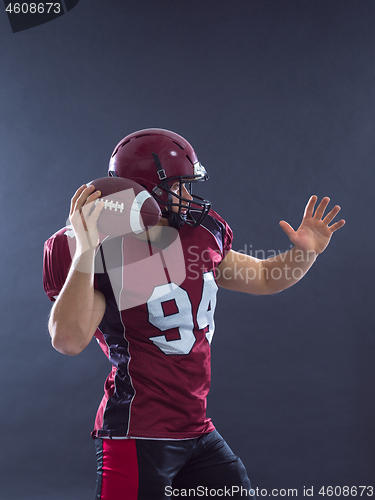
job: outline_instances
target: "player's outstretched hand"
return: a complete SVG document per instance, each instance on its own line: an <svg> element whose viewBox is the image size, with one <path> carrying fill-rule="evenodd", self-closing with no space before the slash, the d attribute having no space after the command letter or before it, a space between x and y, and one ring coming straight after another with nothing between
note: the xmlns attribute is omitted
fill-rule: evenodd
<svg viewBox="0 0 375 500"><path fill-rule="evenodd" d="M95 201L100 198L101 192L94 189L96 188L92 185L88 186L83 185L75 193L71 200L70 213L69 218L75 233L77 244L77 249L83 252L91 248L95 248L99 242L99 235L97 227L97 221L103 206L101 202L95 205Z"/></svg>
<svg viewBox="0 0 375 500"><path fill-rule="evenodd" d="M330 200L327 196L323 198L317 207L314 214L314 210L317 200L317 195L311 197L306 206L302 222L296 232L286 221L280 221L280 226L288 236L293 244L302 251L309 252L315 252L317 255L323 252L328 245L332 235L335 231L341 228L345 224L345 220L338 221L329 226L340 210L340 206L336 205L329 213L323 216Z"/></svg>

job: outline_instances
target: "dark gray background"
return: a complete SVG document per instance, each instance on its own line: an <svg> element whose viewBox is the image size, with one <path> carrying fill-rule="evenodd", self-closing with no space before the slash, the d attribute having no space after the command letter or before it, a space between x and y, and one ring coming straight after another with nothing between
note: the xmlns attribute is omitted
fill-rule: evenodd
<svg viewBox="0 0 375 500"><path fill-rule="evenodd" d="M78 185L105 174L112 149L124 135L144 127L166 127L188 138L210 175L210 181L199 187L199 193L212 201L214 209L227 219L235 232L234 250L287 250L290 242L277 224L283 218L297 228L309 195L330 196L333 204L339 203L347 223L302 282L278 295L257 298L220 290L213 350L213 380L208 413L235 452L243 459L254 488L298 488L300 498L304 487L313 487L315 499L321 486L375 485L374 370L375 339L373 306L374 246L373 224L375 89L375 4L368 0L243 0L231 2L184 0L83 0L69 13L45 25L13 35L4 11L0 16L0 51L1 251L0 421L2 434L0 452L0 498L6 500L91 500L95 486L95 457L90 433L109 364L94 342L78 357L65 357L51 348L46 325L50 304L42 288L42 252L44 240L65 224L71 197Z"/></svg>

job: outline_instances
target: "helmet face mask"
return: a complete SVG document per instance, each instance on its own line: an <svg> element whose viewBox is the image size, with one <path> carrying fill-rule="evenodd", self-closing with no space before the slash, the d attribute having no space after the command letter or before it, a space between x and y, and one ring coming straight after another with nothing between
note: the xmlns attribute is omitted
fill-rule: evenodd
<svg viewBox="0 0 375 500"><path fill-rule="evenodd" d="M159 129L145 129L125 137L116 147L112 155L109 166L109 175L128 178L142 185L148 190L158 203L162 211L163 215L171 226L178 228L185 224L195 227L200 225L210 210L211 203L204 199L191 193L191 187L186 188L187 185L208 179L208 174L198 160L192 147L184 138L170 131Z"/></svg>
<svg viewBox="0 0 375 500"><path fill-rule="evenodd" d="M208 201L192 193L192 183L200 181L178 177L180 178L168 179L154 188L151 194L160 203L164 202L159 196L163 193L167 193L168 199L166 204L162 211L164 217L166 217L173 227L180 227L185 224L195 227L199 226L208 213L212 204ZM185 189L190 198L182 196ZM171 189L177 184L177 189Z"/></svg>

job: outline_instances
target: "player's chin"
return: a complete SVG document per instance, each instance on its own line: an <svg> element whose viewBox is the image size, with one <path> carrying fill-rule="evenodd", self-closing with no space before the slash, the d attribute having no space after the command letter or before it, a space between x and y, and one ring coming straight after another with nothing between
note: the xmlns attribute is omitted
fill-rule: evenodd
<svg viewBox="0 0 375 500"><path fill-rule="evenodd" d="M188 213L188 207L184 208L181 208L177 206L173 206L171 210L173 213L178 214L185 217Z"/></svg>

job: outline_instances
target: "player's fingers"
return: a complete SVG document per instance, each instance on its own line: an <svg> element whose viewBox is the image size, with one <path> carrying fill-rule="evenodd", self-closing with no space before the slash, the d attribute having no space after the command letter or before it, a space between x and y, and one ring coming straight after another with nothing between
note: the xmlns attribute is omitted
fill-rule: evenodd
<svg viewBox="0 0 375 500"><path fill-rule="evenodd" d="M335 217L341 209L341 207L337 205L324 217L323 222L327 224L328 225Z"/></svg>
<svg viewBox="0 0 375 500"><path fill-rule="evenodd" d="M91 202L87 203L90 197L90 193L93 195L91 186L87 187L83 185L83 189L80 188L72 199L72 203L70 215L70 220L74 227L78 224L78 225L83 226L85 231L87 230L87 225L86 223L94 204L93 199ZM92 197L95 199L97 196Z"/></svg>
<svg viewBox="0 0 375 500"><path fill-rule="evenodd" d="M96 201L100 198L101 194L101 192L97 190L89 195L84 203L82 207L77 207L81 215L84 219L87 227L88 226L90 222L90 226L96 219L91 220L92 215L94 211L96 205ZM90 221L88 219L90 218Z"/></svg>
<svg viewBox="0 0 375 500"><path fill-rule="evenodd" d="M82 222L84 223L85 230L92 227L96 226L96 223L104 204L97 200L100 198L101 192L97 190L93 194L89 195L84 204L78 211L80 213Z"/></svg>
<svg viewBox="0 0 375 500"><path fill-rule="evenodd" d="M313 215L314 207L317 200L317 196L316 195L312 195L314 196L311 196L305 208L304 215L304 217L311 218Z"/></svg>
<svg viewBox="0 0 375 500"><path fill-rule="evenodd" d="M87 198L85 202L85 205L96 202L96 201L99 197L100 199L101 193L99 190L95 190L97 191L92 192Z"/></svg>
<svg viewBox="0 0 375 500"><path fill-rule="evenodd" d="M90 216L90 221L94 224L96 224L101 212L104 207L104 203L100 200L99 199L97 204L94 203L95 207Z"/></svg>
<svg viewBox="0 0 375 500"><path fill-rule="evenodd" d="M342 227L343 227L346 222L344 219L343 219L339 221L330 226L329 227L332 233L336 231Z"/></svg>
<svg viewBox="0 0 375 500"><path fill-rule="evenodd" d="M92 185L85 187L84 188L76 199L74 207L74 210L80 210L82 207L86 202L90 195L92 195L96 188Z"/></svg>
<svg viewBox="0 0 375 500"><path fill-rule="evenodd" d="M71 199L70 210L70 215L72 215L75 209L76 204L78 199L81 195L84 190L87 186L85 184L78 188L77 190Z"/></svg>
<svg viewBox="0 0 375 500"><path fill-rule="evenodd" d="M320 219L322 218L325 210L329 203L330 199L329 197L324 197L321 201L316 210L314 217Z"/></svg>

